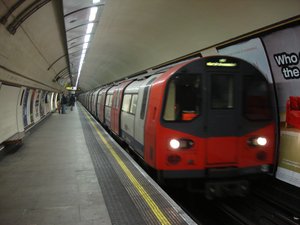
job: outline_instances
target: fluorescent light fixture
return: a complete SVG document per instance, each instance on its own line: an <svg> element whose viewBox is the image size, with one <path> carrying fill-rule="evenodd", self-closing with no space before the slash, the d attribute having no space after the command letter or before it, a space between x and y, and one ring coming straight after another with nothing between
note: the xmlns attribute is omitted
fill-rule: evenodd
<svg viewBox="0 0 300 225"><path fill-rule="evenodd" d="M88 46L88 42L89 42L91 37L90 33L91 33L93 29L94 23L92 23L96 18L97 13L98 9L98 7L92 7L90 11L89 20L90 23L87 26L86 34L84 38L84 41L83 48L79 64L78 72L75 88L77 89L78 84L81 73L81 71L84 60ZM93 0L93 4L101 3L100 2L100 0Z"/></svg>
<svg viewBox="0 0 300 225"><path fill-rule="evenodd" d="M87 27L86 34L90 34L92 31L94 23L93 25L93 23L89 23Z"/></svg>
<svg viewBox="0 0 300 225"><path fill-rule="evenodd" d="M84 41L85 42L89 42L91 36L92 35L88 34L86 36L85 34Z"/></svg>
<svg viewBox="0 0 300 225"><path fill-rule="evenodd" d="M91 22L95 20L97 13L98 7L92 7L90 11L89 20L89 22Z"/></svg>
<svg viewBox="0 0 300 225"><path fill-rule="evenodd" d="M83 49L87 49L88 45L88 43L84 43L83 45Z"/></svg>

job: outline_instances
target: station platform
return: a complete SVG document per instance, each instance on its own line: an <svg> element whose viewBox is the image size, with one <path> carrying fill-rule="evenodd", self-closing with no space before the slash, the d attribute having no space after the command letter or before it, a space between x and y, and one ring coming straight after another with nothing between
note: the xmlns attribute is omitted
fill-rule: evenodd
<svg viewBox="0 0 300 225"><path fill-rule="evenodd" d="M117 225L170 224L196 224L118 145L78 102L73 111L67 110L66 114L53 113L50 117L46 119L25 137L23 146L15 153L7 156L0 161L0 225L105 225L113 224Z"/></svg>

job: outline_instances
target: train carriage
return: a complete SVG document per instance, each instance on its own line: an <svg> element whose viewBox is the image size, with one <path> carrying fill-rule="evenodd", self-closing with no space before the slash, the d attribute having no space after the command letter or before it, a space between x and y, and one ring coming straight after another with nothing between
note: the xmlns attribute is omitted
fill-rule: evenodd
<svg viewBox="0 0 300 225"><path fill-rule="evenodd" d="M158 170L163 172L163 177L190 177L219 176L220 174L237 175L266 172L274 160L275 138L275 121L272 94L266 78L255 67L239 59L227 57L208 57L178 66L168 71L155 81L152 86L146 123L145 142L145 161Z"/></svg>
<svg viewBox="0 0 300 225"><path fill-rule="evenodd" d="M99 107L98 119L124 141L144 160L145 164L155 169L161 180L180 178L188 179L193 178L206 178L211 179L238 178L245 175L258 174L272 172L276 145L275 141L276 133L275 101L272 89L263 74L252 65L240 59L226 56L213 56L188 61L166 68L154 71L152 75L147 74L144 79L126 80L113 87L111 86L104 87L100 90L98 99ZM112 127L109 122L113 121ZM240 183L244 185L244 180Z"/></svg>

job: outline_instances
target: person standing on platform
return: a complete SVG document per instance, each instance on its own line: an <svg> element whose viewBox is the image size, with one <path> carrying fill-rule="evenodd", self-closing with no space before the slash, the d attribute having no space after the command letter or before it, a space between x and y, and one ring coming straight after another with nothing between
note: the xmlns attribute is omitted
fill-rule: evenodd
<svg viewBox="0 0 300 225"><path fill-rule="evenodd" d="M62 114L65 114L66 113L66 109L67 99L65 95L63 93L61 100L61 104Z"/></svg>
<svg viewBox="0 0 300 225"><path fill-rule="evenodd" d="M73 111L73 109L75 102L75 96L72 94L70 97L70 101L71 111Z"/></svg>

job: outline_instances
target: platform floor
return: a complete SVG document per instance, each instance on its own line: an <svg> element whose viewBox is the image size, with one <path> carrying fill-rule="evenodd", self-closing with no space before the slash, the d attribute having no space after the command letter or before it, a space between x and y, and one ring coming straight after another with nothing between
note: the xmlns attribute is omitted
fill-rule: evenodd
<svg viewBox="0 0 300 225"><path fill-rule="evenodd" d="M77 104L74 111L67 110L67 114L54 113L26 136L23 146L15 153L7 156L0 161L0 225L80 225L139 224L195 224L140 168L120 148L89 115L81 105Z"/></svg>

